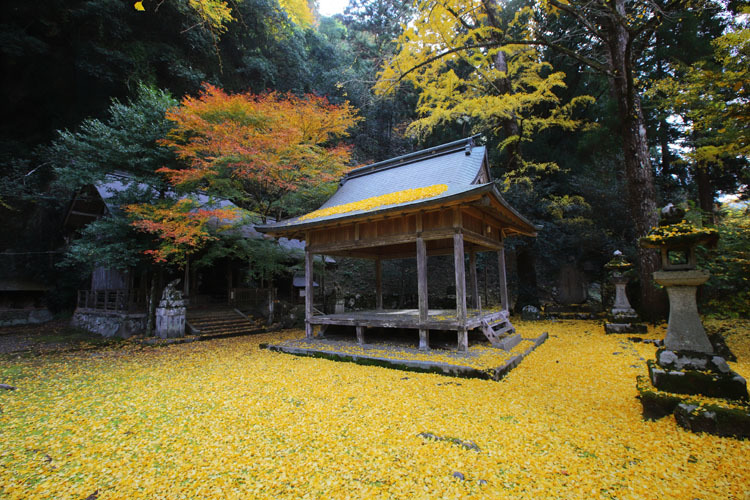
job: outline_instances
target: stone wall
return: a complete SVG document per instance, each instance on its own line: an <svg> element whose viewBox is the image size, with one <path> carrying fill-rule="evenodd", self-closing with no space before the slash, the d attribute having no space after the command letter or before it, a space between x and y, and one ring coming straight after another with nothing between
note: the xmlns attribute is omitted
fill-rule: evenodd
<svg viewBox="0 0 750 500"><path fill-rule="evenodd" d="M18 309L0 310L0 327L5 326L10 326L32 324L40 324L52 320L53 316L51 312L45 308L37 308L33 309Z"/></svg>
<svg viewBox="0 0 750 500"><path fill-rule="evenodd" d="M109 312L88 312L76 311L73 316L71 323L72 326L85 329L93 333L97 333L105 337L115 337L128 338L133 335L138 334L142 334L146 328L146 314L129 314Z"/></svg>

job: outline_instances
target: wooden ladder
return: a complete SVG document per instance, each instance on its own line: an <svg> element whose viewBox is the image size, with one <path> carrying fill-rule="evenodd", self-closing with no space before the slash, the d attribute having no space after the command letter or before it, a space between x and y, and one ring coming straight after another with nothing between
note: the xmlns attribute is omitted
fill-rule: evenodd
<svg viewBox="0 0 750 500"><path fill-rule="evenodd" d="M521 340L521 336L515 332L515 327L511 324L508 311L501 311L500 315L495 315L490 319L483 319L481 323L481 328L484 334L493 346L506 350L510 350L518 344Z"/></svg>

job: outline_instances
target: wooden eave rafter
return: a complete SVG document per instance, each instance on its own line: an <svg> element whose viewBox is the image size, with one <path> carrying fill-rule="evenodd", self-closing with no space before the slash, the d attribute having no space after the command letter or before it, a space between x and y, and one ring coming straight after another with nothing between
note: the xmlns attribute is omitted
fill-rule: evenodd
<svg viewBox="0 0 750 500"><path fill-rule="evenodd" d="M484 189L471 192L466 197L446 198L435 200L433 204L428 200L421 204L389 208L371 212L361 213L329 220L314 221L288 228L284 226L276 226L258 229L274 237L283 237L304 240L306 232L312 230L322 230L351 225L362 222L371 222L383 219L439 209L445 209L461 205L476 207L487 215L497 220L497 224L507 236L513 234L531 236L536 236L536 231L528 221L504 201L494 185L486 185Z"/></svg>

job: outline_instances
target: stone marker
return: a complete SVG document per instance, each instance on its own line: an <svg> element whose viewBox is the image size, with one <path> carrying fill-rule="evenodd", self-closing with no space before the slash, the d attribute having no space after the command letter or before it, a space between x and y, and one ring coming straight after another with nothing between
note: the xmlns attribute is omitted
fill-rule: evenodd
<svg viewBox="0 0 750 500"><path fill-rule="evenodd" d="M161 338L166 338L183 337L185 334L186 318L186 311L185 302L182 297L182 292L177 289L180 280L176 279L168 284L165 288L159 305L156 309L156 322L155 335Z"/></svg>

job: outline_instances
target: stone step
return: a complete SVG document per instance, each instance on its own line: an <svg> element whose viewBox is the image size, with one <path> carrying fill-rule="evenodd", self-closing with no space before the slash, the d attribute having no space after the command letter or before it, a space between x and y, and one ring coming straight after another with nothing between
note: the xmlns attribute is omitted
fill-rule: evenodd
<svg viewBox="0 0 750 500"><path fill-rule="evenodd" d="M247 322L247 319L239 317L234 318L225 318L209 320L200 320L196 321L190 318L187 318L188 321L195 325L212 326L227 324L238 323L242 323Z"/></svg>
<svg viewBox="0 0 750 500"><path fill-rule="evenodd" d="M208 335L213 336L227 336L236 335L257 330L259 326L232 309L220 310L202 311L199 313L188 313L187 321L191 328L199 331L202 336Z"/></svg>

